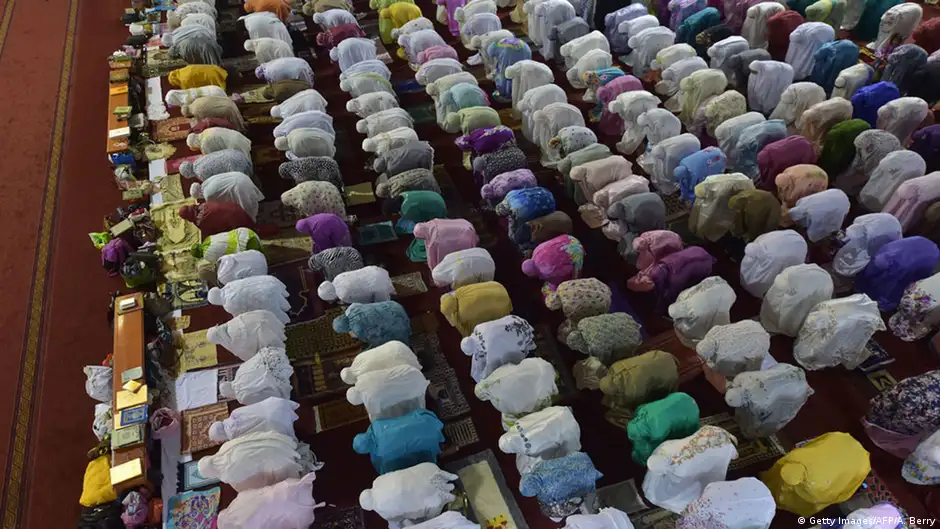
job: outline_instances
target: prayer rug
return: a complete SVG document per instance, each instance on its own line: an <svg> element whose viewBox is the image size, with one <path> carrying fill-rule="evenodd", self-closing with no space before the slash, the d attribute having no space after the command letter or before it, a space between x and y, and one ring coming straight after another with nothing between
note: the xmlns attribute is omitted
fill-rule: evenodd
<svg viewBox="0 0 940 529"><path fill-rule="evenodd" d="M438 321L435 313L425 312L409 318L412 330L412 335L424 333L435 333L438 329Z"/></svg>
<svg viewBox="0 0 940 529"><path fill-rule="evenodd" d="M178 490L187 491L214 485L219 484L220 480L216 478L206 478L201 475L198 470L198 460L191 460L185 463L181 462L178 465Z"/></svg>
<svg viewBox="0 0 940 529"><path fill-rule="evenodd" d="M844 503L850 504L860 496L867 496L871 505L884 502L897 506L901 513L903 523L902 528L919 529L919 526L912 524L908 524L909 517L907 511L901 507L898 500L888 487L878 476L873 469L866 478L856 496ZM846 515L852 511L844 512Z"/></svg>
<svg viewBox="0 0 940 529"><path fill-rule="evenodd" d="M666 207L666 222L668 223L680 218L687 218L691 210L689 206L680 198L679 194L666 195L660 194Z"/></svg>
<svg viewBox="0 0 940 529"><path fill-rule="evenodd" d="M343 307L335 307L326 311L323 315L308 322L287 326L285 330L286 336L286 353L291 362L296 361L328 356L353 349L360 349L363 344L346 333L341 334L334 331L332 325L333 320L344 312Z"/></svg>
<svg viewBox="0 0 940 529"><path fill-rule="evenodd" d="M454 482L455 488L452 492L457 498L451 507L455 506L470 520L477 523L484 529L529 529L500 468L493 451L488 449L444 465L443 469L458 475L458 480Z"/></svg>
<svg viewBox="0 0 940 529"><path fill-rule="evenodd" d="M319 433L362 421L368 421L368 415L364 406L357 406L350 404L344 397L340 399L317 405L313 407L315 418L316 432Z"/></svg>
<svg viewBox="0 0 940 529"><path fill-rule="evenodd" d="M344 393L349 386L340 379L341 370L351 366L359 351L357 348L323 358L318 356L313 359L293 363L294 372L292 376L292 385L297 398L310 399L317 399Z"/></svg>
<svg viewBox="0 0 940 529"><path fill-rule="evenodd" d="M189 249L161 253L161 273L166 281L171 282L175 282L199 279L198 259L194 257Z"/></svg>
<svg viewBox="0 0 940 529"><path fill-rule="evenodd" d="M630 519L636 529L674 529L680 517L679 515L664 509L654 508L635 514L630 514Z"/></svg>
<svg viewBox="0 0 940 529"><path fill-rule="evenodd" d="M405 109L412 118L415 125L422 125L436 122L436 113L434 103L428 103L410 107Z"/></svg>
<svg viewBox="0 0 940 529"><path fill-rule="evenodd" d="M730 414L724 412L719 414L701 418L700 425L712 425L722 428L738 439L737 451L739 457L730 462L729 469L734 470L744 468L754 464L766 461L775 460L786 454L786 450L776 435L754 440L748 439L741 435L740 429L734 419Z"/></svg>
<svg viewBox="0 0 940 529"><path fill-rule="evenodd" d="M259 166L271 164L279 164L284 161L284 154L272 145L260 145L251 150L252 161L256 171Z"/></svg>
<svg viewBox="0 0 940 529"><path fill-rule="evenodd" d="M641 348L641 353L653 350L660 350L668 352L677 358L679 362L678 370L679 380L679 384L685 383L703 374L704 361L697 354L695 350L687 348L680 343L674 331L670 330L662 333L644 342Z"/></svg>
<svg viewBox="0 0 940 529"><path fill-rule="evenodd" d="M143 155L147 161L151 161L171 158L176 152L177 148L167 143L157 143L153 144L150 144L143 148ZM136 151L136 146L131 149Z"/></svg>
<svg viewBox="0 0 940 529"><path fill-rule="evenodd" d="M371 182L365 182L345 187L346 199L346 203L347 207L351 207L366 204L375 203L376 199Z"/></svg>
<svg viewBox="0 0 940 529"><path fill-rule="evenodd" d="M224 382L233 382L237 370L241 364L239 363L220 366L217 366L217 370L218 382L217 387L221 387ZM220 391L218 391L217 398L219 402L225 402L229 400L234 400L223 396Z"/></svg>
<svg viewBox="0 0 940 529"><path fill-rule="evenodd" d="M308 321L321 314L326 304L316 295L317 280L314 272L308 268L308 259L299 259L269 267L269 274L280 280L287 288L289 295L288 299L290 306L289 315L293 324Z"/></svg>
<svg viewBox="0 0 940 529"><path fill-rule="evenodd" d="M222 60L222 67L227 70L233 70L239 72L244 72L253 71L259 64L254 54L248 54L235 57L226 58ZM222 12L219 12L220 18L222 18Z"/></svg>
<svg viewBox="0 0 940 529"><path fill-rule="evenodd" d="M270 103L274 101L274 100L264 95L264 91L267 85L253 85L249 86L245 86L240 94L240 95L244 104L255 104Z"/></svg>
<svg viewBox="0 0 940 529"><path fill-rule="evenodd" d="M262 240L263 249L269 265L269 267L301 259L308 259L312 248L312 242L311 238L292 229L284 230L276 237Z"/></svg>
<svg viewBox="0 0 940 529"><path fill-rule="evenodd" d="M167 529L211 529L216 527L216 520L218 513L221 495L221 487L216 487L206 491L196 491L186 492L172 496L167 502Z"/></svg>
<svg viewBox="0 0 940 529"><path fill-rule="evenodd" d="M169 57L169 49L159 49L147 53L146 62L142 70L143 76L148 78L153 77L160 77L167 76L171 71L186 66L186 62L182 59Z"/></svg>
<svg viewBox="0 0 940 529"><path fill-rule="evenodd" d="M172 203L182 201L186 199L183 190L181 182L181 176L178 174L167 174L157 180L157 184L161 195L161 199L166 203Z"/></svg>
<svg viewBox="0 0 940 529"><path fill-rule="evenodd" d="M201 233L196 225L180 217L178 212L181 206L194 205L198 202L193 198L186 199L172 202L166 201L162 204L150 208L150 215L152 222L158 233L156 244L157 250L162 253L177 251L188 250L202 241Z"/></svg>
<svg viewBox="0 0 940 529"><path fill-rule="evenodd" d="M181 416L181 453L188 454L193 454L222 444L222 442L212 440L209 436L209 427L215 422L224 420L229 417L228 404L223 402L182 411Z"/></svg>
<svg viewBox="0 0 940 529"><path fill-rule="evenodd" d="M198 279L189 279L184 281L158 283L157 288L157 293L171 303L174 309L183 310L198 308L208 305L207 297L209 288L205 281Z"/></svg>
<svg viewBox="0 0 940 529"><path fill-rule="evenodd" d="M534 339L536 347L532 356L544 359L552 365L556 373L556 382L559 392L555 400L562 400L576 397L578 392L574 379L559 351L554 335L550 326L545 324L538 324L533 326L534 330Z"/></svg>
<svg viewBox="0 0 940 529"><path fill-rule="evenodd" d="M630 304L626 296L622 293L621 289L616 281L610 281L606 284L611 290L612 297L611 298L610 313L620 312L629 314L640 326L640 330L641 338L645 341L649 339L649 335L640 317Z"/></svg>
<svg viewBox="0 0 940 529"><path fill-rule="evenodd" d="M440 348L440 343L437 334L433 332L428 333L412 334L410 345L411 349L417 357L422 367L422 371L426 373L442 367L449 367L446 360Z"/></svg>
<svg viewBox="0 0 940 529"><path fill-rule="evenodd" d="M390 278L396 291L395 297L399 299L428 292L428 288L423 280L421 272L417 271L397 276Z"/></svg>
<svg viewBox="0 0 940 529"><path fill-rule="evenodd" d="M178 366L178 372L181 373L214 366L218 364L217 355L217 348L216 344L209 342L207 338L207 329L197 331L183 334L177 344Z"/></svg>
<svg viewBox="0 0 940 529"><path fill-rule="evenodd" d="M470 407L460 388L456 373L450 366L442 366L424 373L430 383L427 391L428 399L427 407L434 412L442 421L452 419L470 412Z"/></svg>
<svg viewBox="0 0 940 529"><path fill-rule="evenodd" d="M276 103L271 102L266 103L259 103L241 107L240 109L245 121L249 125L274 124L280 122L281 120L270 115L271 110Z"/></svg>
<svg viewBox="0 0 940 529"><path fill-rule="evenodd" d="M288 208L279 200L273 200L271 201L263 201L259 203L259 208L257 216L257 224L262 225L268 224L277 226L279 229L292 228L301 217L293 208Z"/></svg>
<svg viewBox="0 0 940 529"><path fill-rule="evenodd" d="M875 387L878 392L884 392L893 387L897 384L897 380L886 370L883 369L867 373L866 376L870 383Z"/></svg>
<svg viewBox="0 0 940 529"><path fill-rule="evenodd" d="M500 118L501 124L512 129L514 131L520 131L522 123L521 119L515 116L511 107L497 111Z"/></svg>
<svg viewBox="0 0 940 529"><path fill-rule="evenodd" d="M415 94L425 92L425 87L413 79L394 83L393 86L394 91L398 94Z"/></svg>
<svg viewBox="0 0 940 529"><path fill-rule="evenodd" d="M881 369L895 362L895 359L879 344L872 338L866 343L866 349L868 353L868 358L861 364L857 368L858 371L868 374Z"/></svg>
<svg viewBox="0 0 940 529"><path fill-rule="evenodd" d="M361 246L368 246L393 241L399 239L391 221L384 221L377 223L361 226L358 229L358 244Z"/></svg>
<svg viewBox="0 0 940 529"><path fill-rule="evenodd" d="M167 119L153 122L153 140L160 142L169 142L178 141L186 138L190 132L191 126L191 122L190 118L184 117L174 117Z"/></svg>
<svg viewBox="0 0 940 529"><path fill-rule="evenodd" d="M222 9L218 10L217 26L219 33L233 32L237 30L237 20L240 14L240 10L236 8L232 9ZM229 0L230 5L233 0Z"/></svg>
<svg viewBox="0 0 940 529"><path fill-rule="evenodd" d="M328 512L323 513L320 509L316 514L316 519L312 527L314 529L365 529L363 510L358 506L339 509L323 509Z"/></svg>
<svg viewBox="0 0 940 529"><path fill-rule="evenodd" d="M598 489L596 493L597 502L596 509L608 507L616 508L630 515L649 509L649 505L645 503L639 493L634 478L630 479Z"/></svg>
<svg viewBox="0 0 940 529"><path fill-rule="evenodd" d="M455 454L460 450L476 443L480 441L479 437L473 422L472 417L467 417L456 421L445 424L443 428L443 433L445 437L445 441L442 448L441 456L446 457Z"/></svg>

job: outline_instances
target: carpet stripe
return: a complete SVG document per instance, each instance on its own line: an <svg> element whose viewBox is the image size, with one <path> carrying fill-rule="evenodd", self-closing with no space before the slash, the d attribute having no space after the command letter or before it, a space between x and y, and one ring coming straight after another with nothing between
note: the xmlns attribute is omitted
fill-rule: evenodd
<svg viewBox="0 0 940 529"><path fill-rule="evenodd" d="M3 506L3 529L14 529L18 526L27 458L28 440L33 410L37 360L41 335L48 268L50 259L51 243L67 110L69 82L72 69L78 8L78 0L71 0L69 8L69 14L51 143L51 151L42 206L42 215L34 267L34 275L27 326L27 337L24 348L17 407L13 424L12 457L8 465ZM0 39L4 39L10 17L5 17L0 30ZM14 0L9 0L8 6L12 6ZM0 40L0 52L4 43Z"/></svg>
<svg viewBox="0 0 940 529"><path fill-rule="evenodd" d="M7 0L7 1L0 19L0 57L2 57L4 47L9 29L12 21L15 4L15 0Z"/></svg>

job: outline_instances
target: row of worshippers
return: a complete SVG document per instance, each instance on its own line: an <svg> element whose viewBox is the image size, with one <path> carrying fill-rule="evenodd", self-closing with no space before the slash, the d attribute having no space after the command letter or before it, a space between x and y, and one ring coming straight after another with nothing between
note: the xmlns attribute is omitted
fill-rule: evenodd
<svg viewBox="0 0 940 529"><path fill-rule="evenodd" d="M200 475L216 478L234 488L239 494L218 516L218 527L228 529L258 527L276 522L279 527L307 527L313 522L316 503L312 497L312 484L320 464L305 443L298 442L293 426L299 404L290 401L292 368L287 357L284 326L290 321L287 287L267 272L267 262L254 228L262 194L253 173L250 141L244 134L247 127L235 102L239 98L226 96L226 73L215 60L192 61L184 56L189 65L170 74L172 89L166 96L167 105L179 105L184 116L192 116L195 128L186 143L203 155L180 165L181 175L199 180L190 190L190 195L203 201L180 209L180 216L196 224L206 239L192 251L213 271L216 285L209 293L209 303L222 306L233 318L208 330L206 339L229 350L242 361L231 381L220 384L220 394L242 404L225 420L209 426L209 438L224 442L217 453L198 460ZM323 110L326 102L313 89L313 72L305 60L294 57L292 40L285 24L291 16L291 6L282 0L250 0L243 6L249 14L241 19L248 34L244 46L261 64L253 73L268 84L266 94L282 103L296 93L311 110ZM181 5L167 16L172 25L178 20L183 29L196 14L211 12L206 2L193 1ZM309 123L288 123L284 120L274 134L278 138ZM323 178L341 190L338 168L327 168L316 174L336 175L336 180ZM178 30L172 33L172 46L180 46Z"/></svg>

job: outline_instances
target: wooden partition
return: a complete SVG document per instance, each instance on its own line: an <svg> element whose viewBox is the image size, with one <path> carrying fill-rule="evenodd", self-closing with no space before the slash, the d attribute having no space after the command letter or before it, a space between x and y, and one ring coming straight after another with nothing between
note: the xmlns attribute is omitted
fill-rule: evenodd
<svg viewBox="0 0 940 529"><path fill-rule="evenodd" d="M123 390L122 373L130 369L139 367L145 371L144 316L143 296L140 292L118 297L115 302L113 353L113 387L114 395ZM118 492L140 486L152 487L145 477L150 464L147 455L147 441L149 437L149 424L145 426L144 443L132 447L116 449L112 453L112 467L139 458L143 461L144 475L140 478L123 482L114 487ZM122 301L134 299L134 306L121 310ZM118 417L117 400L115 397L112 410L114 416Z"/></svg>

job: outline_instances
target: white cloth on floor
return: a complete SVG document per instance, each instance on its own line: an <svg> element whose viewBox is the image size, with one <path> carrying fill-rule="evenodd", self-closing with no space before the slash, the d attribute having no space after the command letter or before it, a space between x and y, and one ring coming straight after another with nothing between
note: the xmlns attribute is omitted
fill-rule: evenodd
<svg viewBox="0 0 940 529"><path fill-rule="evenodd" d="M769 368L743 373L728 383L725 395L726 404L736 409L734 415L743 436L749 439L764 438L774 434L791 421L814 392L808 384L803 370L790 364L779 363Z"/></svg>
<svg viewBox="0 0 940 529"><path fill-rule="evenodd" d="M219 383L219 393L226 398L234 398L241 404L246 405L259 402L269 397L289 398L291 390L291 377L293 370L283 348L269 347L263 347L254 355L239 366L232 381Z"/></svg>
<svg viewBox="0 0 940 529"><path fill-rule="evenodd" d="M770 335L759 323L753 320L745 320L735 323L715 326L711 328L696 346L696 353L705 360L711 370L729 380L743 372L759 370L770 349Z"/></svg>
<svg viewBox="0 0 940 529"><path fill-rule="evenodd" d="M847 369L854 369L869 357L865 346L875 332L886 330L877 303L864 294L855 294L847 297L825 301L817 304L807 317L797 337L793 351L794 359L805 369L816 370L841 364Z"/></svg>
<svg viewBox="0 0 940 529"><path fill-rule="evenodd" d="M237 316L245 312L257 310L269 310L285 324L289 322L287 311L291 308L287 299L289 295L286 286L274 276L266 275L264 276L255 276L230 282L221 288L217 287L210 289L207 297L209 302L214 305L221 305L230 315Z"/></svg>
<svg viewBox="0 0 940 529"><path fill-rule="evenodd" d="M760 235L752 242L747 245L740 265L740 277L742 287L755 297L763 298L768 289L772 286L777 275L788 267L804 263L806 259L808 248L806 241L800 234L793 230L777 230Z"/></svg>
<svg viewBox="0 0 940 529"><path fill-rule="evenodd" d="M371 421L379 419L395 418L415 410L425 408L425 395L429 382L417 367L409 365L396 365L398 366L367 372L356 377L355 385L347 390L346 397L349 403L355 405L364 405Z"/></svg>
<svg viewBox="0 0 940 529"><path fill-rule="evenodd" d="M372 487L361 492L359 498L360 506L365 510L375 512L387 521L394 524L409 525L440 515L446 505L455 500L456 496L450 492L456 487L451 482L457 480L459 476L441 470L435 463L424 462L406 469L390 472L376 478L373 482Z"/></svg>
<svg viewBox="0 0 940 529"><path fill-rule="evenodd" d="M761 306L760 319L761 323L769 332L793 337L797 335L806 317L816 304L831 298L834 288L831 275L816 264L798 264L785 269L776 276L772 285L765 295Z"/></svg>
<svg viewBox="0 0 940 529"><path fill-rule="evenodd" d="M286 338L284 329L285 323L274 313L267 310L253 310L239 314L227 322L210 327L207 332L207 340L226 349L243 361L250 359L261 349L266 347L283 348Z"/></svg>
<svg viewBox="0 0 940 529"><path fill-rule="evenodd" d="M356 355L350 366L342 369L339 376L346 384L355 385L361 376L371 372L388 369L399 366L410 366L420 370L422 366L417 357L409 346L397 340L393 340L374 348L362 352Z"/></svg>
<svg viewBox="0 0 940 529"><path fill-rule="evenodd" d="M359 269L342 273L337 276L331 281L322 281L316 291L320 299L327 301L338 301L344 304L359 303L370 303L390 300L396 290L386 269L376 266L367 266Z"/></svg>
<svg viewBox="0 0 940 529"><path fill-rule="evenodd" d="M248 434L224 443L216 454L203 457L198 460L198 471L204 478L217 478L222 482L231 486L238 492L269 486L290 478L299 478L303 473L303 466L300 462L300 455L297 450L298 446L296 439L271 431Z"/></svg>
<svg viewBox="0 0 940 529"><path fill-rule="evenodd" d="M726 325L730 323L730 309L736 299L734 291L724 279L718 276L710 276L699 283L682 291L675 302L668 307L668 316L673 319L675 332L681 343L687 347L694 348L710 329L719 325Z"/></svg>
<svg viewBox="0 0 940 529"><path fill-rule="evenodd" d="M521 362L535 349L534 330L526 320L518 316L509 315L502 318L478 324L474 328L472 334L461 341L460 346L465 355L472 356L471 369L471 377L476 382L480 382L498 368L506 364L513 364Z"/></svg>
<svg viewBox="0 0 940 529"><path fill-rule="evenodd" d="M237 408L230 413L229 417L221 421L217 421L210 425L208 435L214 441L226 441L233 440L246 435L262 432L273 432L296 439L293 423L297 420L298 416L295 412L299 404L287 399L276 397L270 397L259 402Z"/></svg>
<svg viewBox="0 0 940 529"><path fill-rule="evenodd" d="M650 502L659 507L679 514L692 502L699 497L707 484L725 480L730 461L737 458L738 454L735 447L736 439L726 431L714 426L703 426L697 432L685 438L666 441L659 445L647 461L647 470L642 486L644 495Z"/></svg>

